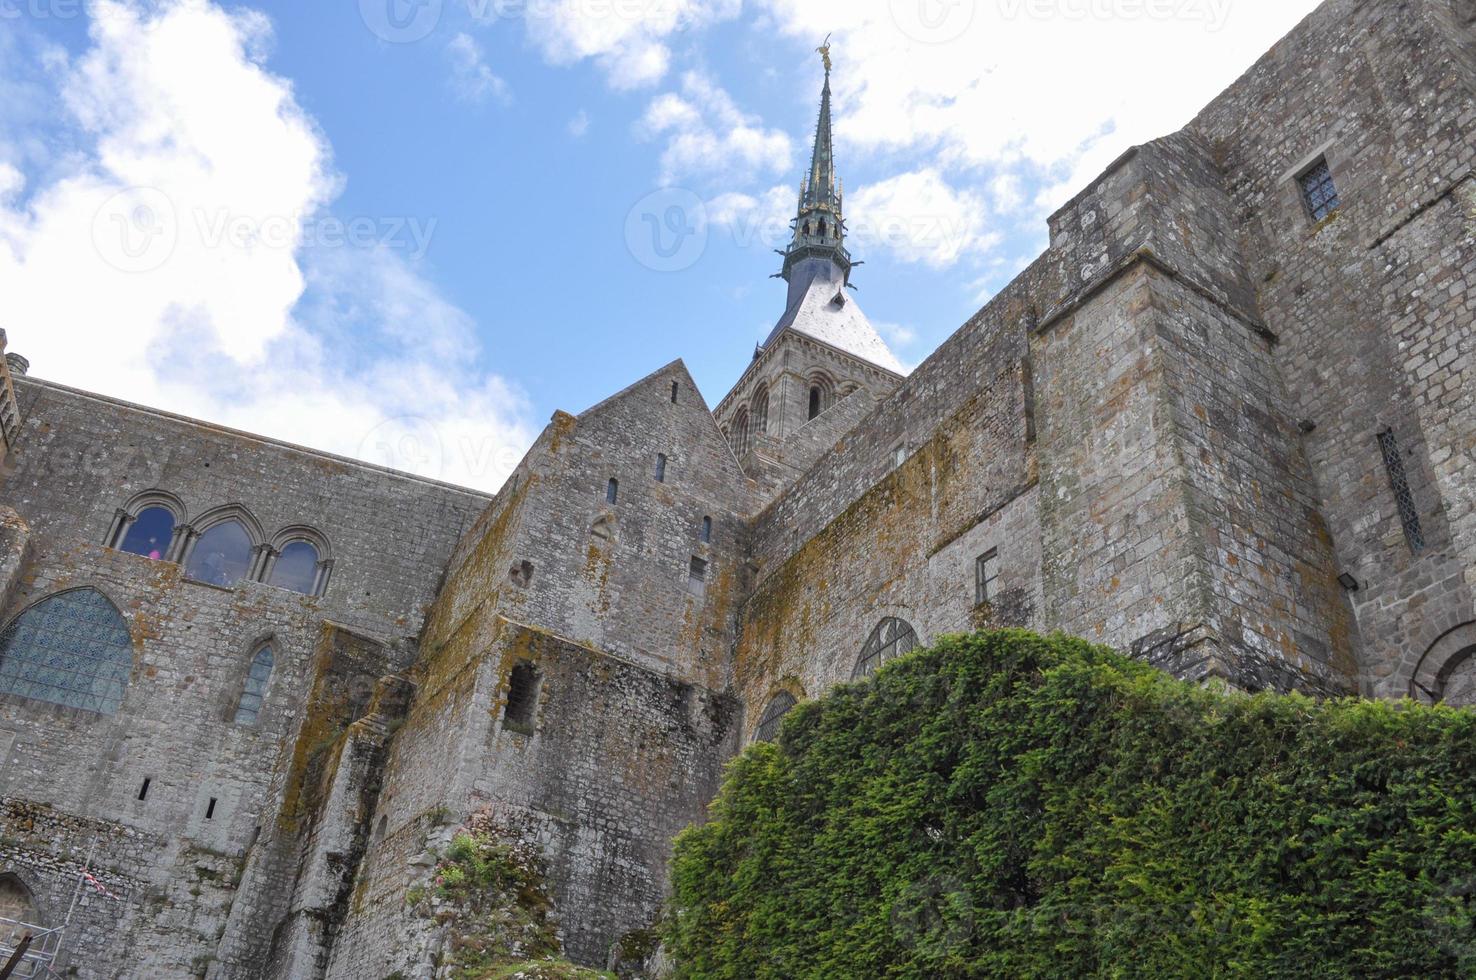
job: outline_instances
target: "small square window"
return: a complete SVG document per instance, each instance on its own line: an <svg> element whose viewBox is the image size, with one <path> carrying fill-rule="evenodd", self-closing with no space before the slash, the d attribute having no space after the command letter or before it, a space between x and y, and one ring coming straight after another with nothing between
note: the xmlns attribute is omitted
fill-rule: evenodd
<svg viewBox="0 0 1476 980"><path fill-rule="evenodd" d="M667 456L664 454L657 454L654 470L654 479L659 482L664 482L666 473L667 463Z"/></svg>
<svg viewBox="0 0 1476 980"><path fill-rule="evenodd" d="M995 583L999 576L999 562L997 549L991 549L977 558L975 563L976 583L975 599L976 605L989 601L995 592Z"/></svg>
<svg viewBox="0 0 1476 980"><path fill-rule="evenodd" d="M688 591L699 598L705 594L705 581L708 562L694 555L690 561L689 570Z"/></svg>
<svg viewBox="0 0 1476 980"><path fill-rule="evenodd" d="M1311 218L1315 221L1321 221L1340 208L1340 199L1328 164L1324 156L1298 178L1304 203Z"/></svg>

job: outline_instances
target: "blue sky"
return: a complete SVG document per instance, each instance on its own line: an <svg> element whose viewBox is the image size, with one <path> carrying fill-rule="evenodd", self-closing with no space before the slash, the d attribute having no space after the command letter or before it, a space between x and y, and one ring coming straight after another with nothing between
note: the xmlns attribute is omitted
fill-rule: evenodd
<svg viewBox="0 0 1476 980"><path fill-rule="evenodd" d="M832 30L838 168L845 182L859 300L903 362L915 365L1045 246L1045 217L1128 146L1177 129L1316 5L1308 0L592 0L273 0L239 5L193 0L0 0L0 295L0 323L38 376L491 490L556 408L576 412L680 355L714 405L783 310L776 254L809 151L821 77L815 46ZM652 239L652 225L670 221L687 236Z"/></svg>

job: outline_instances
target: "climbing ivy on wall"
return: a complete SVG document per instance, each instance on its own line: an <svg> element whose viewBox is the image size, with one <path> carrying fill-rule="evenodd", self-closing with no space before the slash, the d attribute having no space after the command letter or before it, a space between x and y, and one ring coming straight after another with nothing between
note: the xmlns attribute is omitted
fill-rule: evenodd
<svg viewBox="0 0 1476 980"><path fill-rule="evenodd" d="M1476 972L1476 711L1354 700L1317 702L1298 696L1247 696L1195 687L1077 639L1002 631L950 637L790 713L777 744L755 744L732 764L709 821L678 838L673 865L674 898L664 937L680 978L1110 977L1469 976Z"/></svg>

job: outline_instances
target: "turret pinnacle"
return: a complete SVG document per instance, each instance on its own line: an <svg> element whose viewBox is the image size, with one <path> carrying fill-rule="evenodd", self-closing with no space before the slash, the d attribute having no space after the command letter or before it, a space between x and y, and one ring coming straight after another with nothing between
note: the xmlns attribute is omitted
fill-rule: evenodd
<svg viewBox="0 0 1476 980"><path fill-rule="evenodd" d="M842 282L847 282L852 262L844 244L843 198L835 171L832 140L830 75L832 65L828 38L818 50L823 60L825 75L810 167L801 187L791 243L785 251L782 276L793 284L795 267L808 259L817 259L833 263Z"/></svg>

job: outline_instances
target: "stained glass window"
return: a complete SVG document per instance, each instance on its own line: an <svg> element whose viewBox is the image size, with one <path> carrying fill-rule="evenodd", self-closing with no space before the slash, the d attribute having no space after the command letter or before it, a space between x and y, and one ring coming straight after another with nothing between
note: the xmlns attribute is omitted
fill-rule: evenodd
<svg viewBox="0 0 1476 980"><path fill-rule="evenodd" d="M765 742L772 741L777 737L783 718L797 703L796 699L787 692L781 692L772 698L761 717L756 730L755 741Z"/></svg>
<svg viewBox="0 0 1476 980"><path fill-rule="evenodd" d="M155 506L143 509L130 523L119 546L121 551L158 560L163 559L168 552L175 528L175 516L169 509Z"/></svg>
<svg viewBox="0 0 1476 980"><path fill-rule="evenodd" d="M318 573L319 555L315 546L308 542L299 540L291 542L284 547L274 563L269 580L271 585L308 595L315 595Z"/></svg>
<svg viewBox="0 0 1476 980"><path fill-rule="evenodd" d="M246 575L251 566L253 545L250 536L242 524L234 520L215 525L201 535L191 552L186 569L186 575L193 580L229 588Z"/></svg>
<svg viewBox="0 0 1476 980"><path fill-rule="evenodd" d="M270 646L263 646L257 652L249 669L234 719L236 724L245 725L253 725L257 722L263 703L270 675L274 664L273 653Z"/></svg>
<svg viewBox="0 0 1476 980"><path fill-rule="evenodd" d="M120 613L106 597L94 589L77 589L48 597L29 608L0 633L0 692L111 715L120 708L133 665L133 647L128 628Z"/></svg>
<svg viewBox="0 0 1476 980"><path fill-rule="evenodd" d="M1314 220L1321 221L1340 207L1340 200L1327 162L1324 158L1302 175L1300 179L1304 200L1309 213Z"/></svg>
<svg viewBox="0 0 1476 980"><path fill-rule="evenodd" d="M852 676L853 680L869 676L887 661L910 651L917 645L917 637L912 627L903 620L889 617L882 620L866 641Z"/></svg>

